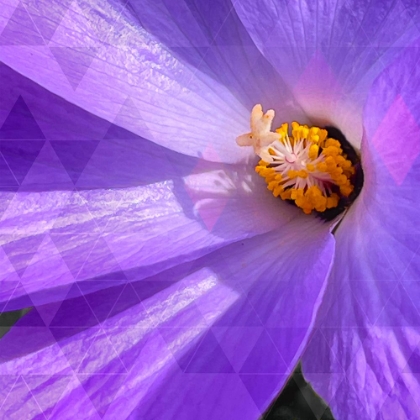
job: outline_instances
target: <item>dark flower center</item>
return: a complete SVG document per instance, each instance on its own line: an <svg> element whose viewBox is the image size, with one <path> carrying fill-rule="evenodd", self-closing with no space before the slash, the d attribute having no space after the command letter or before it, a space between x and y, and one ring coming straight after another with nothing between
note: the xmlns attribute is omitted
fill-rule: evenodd
<svg viewBox="0 0 420 420"><path fill-rule="evenodd" d="M359 195L363 186L364 180L364 175L359 154L356 151L348 141L340 130L331 126L323 127L328 131L328 136L337 140L340 144L343 151L346 155L348 160L350 160L356 172L350 177L350 181L354 188L348 197L341 196L337 206L337 207L329 209L323 212L317 212L317 216L326 221L332 220L347 209L355 200Z"/></svg>

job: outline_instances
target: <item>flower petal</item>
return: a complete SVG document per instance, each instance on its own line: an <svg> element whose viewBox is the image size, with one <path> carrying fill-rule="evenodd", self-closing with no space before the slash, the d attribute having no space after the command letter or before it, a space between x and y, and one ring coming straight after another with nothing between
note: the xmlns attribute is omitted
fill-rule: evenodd
<svg viewBox="0 0 420 420"><path fill-rule="evenodd" d="M272 199L267 190L258 183L257 176L235 168L222 168L205 172L205 164L201 168L197 165L197 173L171 180L158 181L142 186L117 190L102 189L79 191L19 192L14 195L2 217L0 225L3 255L1 300L6 301L33 293L34 304L63 298L72 283L96 279L96 282L87 281L88 292L115 284L140 279L182 262L192 260L226 244L272 230L290 219L294 210ZM32 305L29 300L8 302L7 310ZM142 154L147 160L150 155ZM147 164L142 170L149 170Z"/></svg>
<svg viewBox="0 0 420 420"><path fill-rule="evenodd" d="M96 278L97 282L87 282L92 287L87 292L118 283L140 279L209 252L226 244L272 230L299 214L294 209L273 198L251 166L224 165L186 156L166 149L92 115L54 95L3 65L0 72L3 82L0 108L6 119L0 128L0 168L2 172L0 227L0 268L0 302L8 302L7 310L63 299L72 283ZM23 297L29 293L33 302Z"/></svg>
<svg viewBox="0 0 420 420"><path fill-rule="evenodd" d="M285 97L283 87L272 69L248 38L246 47L242 47L241 41L246 34L242 27L237 45L220 47L210 46L210 41L202 34L207 30L202 21L194 17L189 6L185 5L175 14L173 21L166 22L165 6L154 6L156 2L143 2L133 7L139 7L146 22L145 27L154 30L153 34L147 32L120 1L82 1L69 4L61 1L45 1L14 4L15 0L7 0L2 9L0 23L4 28L0 40L0 58L4 63L65 99L112 123L125 103L126 108L119 124L132 132L166 147L186 154L224 162L239 162L249 155L249 151L238 148L234 141L237 135L248 130L249 111L255 102L269 102L274 96ZM204 43L204 49L189 49L191 38L198 44ZM183 37L178 26L189 27L187 38ZM267 83L255 83L262 75L267 76ZM206 25L218 22L221 16L214 16ZM229 54L231 64L220 65ZM206 156L210 145L217 153ZM230 8L219 11L221 15L230 13ZM288 99L284 110L294 106ZM33 38L28 35L28 28L32 25ZM234 31L239 25L238 21L230 30ZM212 65L211 71L206 63L210 61ZM165 46L159 38L170 44Z"/></svg>
<svg viewBox="0 0 420 420"><path fill-rule="evenodd" d="M285 382L292 370L306 341L320 303L333 256L334 242L325 223L307 218L305 222L293 222L280 230L228 246L194 262L182 265L145 280L64 301L61 305L53 304L36 307L15 326L1 341L0 372L3 396L2 415L9 418L33 418L40 414L65 419L83 413L84 418L120 418L215 419L224 417L234 419L255 419L264 411Z"/></svg>
<svg viewBox="0 0 420 420"><path fill-rule="evenodd" d="M364 2L359 0L339 1L322 0L314 2L310 0L291 1L287 0L264 0L257 2L247 0L234 3L239 17L264 56L272 63L313 123L334 125L342 130L352 144L359 145L362 137L362 107L369 87L373 79L399 50L420 34L417 25L419 10L417 2L381 1Z"/></svg>
<svg viewBox="0 0 420 420"><path fill-rule="evenodd" d="M420 39L406 49L380 76L373 85L365 109L365 135L362 145L362 155L365 178L365 185L360 196L344 219L337 232L337 247L336 258L323 305L317 320L318 329L304 356L303 370L316 389L326 400L337 418L418 418L420 414L417 397L420 390L419 347L420 303L420 220L418 187L420 183L420 105L416 98L420 85L420 71L418 65L420 58Z"/></svg>
<svg viewBox="0 0 420 420"><path fill-rule="evenodd" d="M199 71L210 76L229 89L250 111L255 104L260 103L266 108L274 107L282 113L281 122L301 116L301 111L294 102L291 94L286 87L282 79L267 60L263 57L239 19L231 1L219 1L210 3L205 0L181 0L175 3L170 0L165 0L158 2L151 0L139 0L130 3L129 9L134 13L139 24L156 37L177 56L186 61Z"/></svg>

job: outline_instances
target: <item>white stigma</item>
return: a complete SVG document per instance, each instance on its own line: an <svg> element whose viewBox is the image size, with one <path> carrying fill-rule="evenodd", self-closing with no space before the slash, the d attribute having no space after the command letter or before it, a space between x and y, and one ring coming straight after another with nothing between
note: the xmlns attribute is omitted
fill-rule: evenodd
<svg viewBox="0 0 420 420"><path fill-rule="evenodd" d="M253 107L251 114L251 132L240 136L236 138L236 141L239 146L253 146L254 150L257 155L260 155L262 149L280 139L280 134L270 131L275 114L274 110L270 109L264 115L261 104L258 104Z"/></svg>

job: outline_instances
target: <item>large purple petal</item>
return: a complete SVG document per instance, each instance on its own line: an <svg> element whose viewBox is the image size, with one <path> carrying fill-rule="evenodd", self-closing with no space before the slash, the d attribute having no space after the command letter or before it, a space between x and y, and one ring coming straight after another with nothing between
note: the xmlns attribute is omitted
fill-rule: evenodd
<svg viewBox="0 0 420 420"><path fill-rule="evenodd" d="M191 54L181 50L189 45L181 42L179 25L188 25L188 41L192 37L199 43L201 32L207 30L202 21L191 14L192 6L185 4L176 14L177 18L164 27L162 23L168 16L161 13L154 17L166 5L144 2L125 6L119 1L82 1L76 2L48 1L16 3L10 0L3 3L0 19L0 60L65 99L110 122L114 122L124 104L125 109L119 125L143 137L179 152L223 162L239 162L250 152L238 148L234 141L237 136L249 129L249 110L256 101L271 105L275 96L285 110L293 108L292 101L268 63L264 60L248 38L245 48L240 44L246 34L237 19L230 31L240 30L242 34L233 41L240 43L231 47L213 47L209 39L205 43L206 51L198 51L208 58L201 60L191 49ZM155 33L148 33L132 13L133 7L141 10L145 20ZM207 25L219 22L223 15L230 16L229 8L218 7L219 14L208 20ZM228 55L231 64L220 65ZM182 47L177 52L170 50L173 45ZM174 44L165 45L161 40L166 41L171 38ZM256 83L266 77L267 83ZM209 60L212 64L212 69L206 64ZM207 153L211 147L216 153Z"/></svg>
<svg viewBox="0 0 420 420"><path fill-rule="evenodd" d="M182 265L142 281L67 300L60 305L51 304L36 307L1 340L0 363L2 417L36 419L43 417L66 419L81 416L87 419L139 418L158 419L255 419L265 410L291 373L306 342L322 297L334 252L334 241L325 224L315 219L308 218L304 221L296 221L277 231L228 246L194 262Z"/></svg>
<svg viewBox="0 0 420 420"><path fill-rule="evenodd" d="M173 152L90 114L54 95L2 64L0 71L2 81L0 107L5 120L0 127L1 175L0 252L1 310L9 310L64 298L73 283L96 278L85 285L85 292L127 281L137 280L199 256L232 242L269 231L285 223L292 217L299 216L296 210L274 198L251 167L217 164ZM33 301L23 298L29 293Z"/></svg>
<svg viewBox="0 0 420 420"><path fill-rule="evenodd" d="M126 3L136 18L138 23L155 36L177 56L191 64L197 70L210 76L226 87L250 110L257 103L262 103L264 108L275 108L281 112L283 121L288 119L302 117L302 113L293 101L291 93L286 87L281 77L267 60L263 57L239 19L231 1L221 0L209 2L205 0L182 0L175 2L168 0L157 1L149 0L133 0Z"/></svg>
<svg viewBox="0 0 420 420"><path fill-rule="evenodd" d="M296 99L311 119L317 123L326 123L335 125L343 131L351 142L359 145L362 137L362 107L371 82L398 51L419 35L418 24L419 6L417 1L403 1L323 0L319 1L305 0L263 0L256 2L252 0L246 0L233 3L240 18L264 56L270 61L292 91Z"/></svg>
<svg viewBox="0 0 420 420"><path fill-rule="evenodd" d="M416 98L420 87L420 42L418 41L403 52L397 59L375 82L369 95L365 111L365 134L362 145L362 157L366 180L362 193L338 229L336 259L325 298L317 320L318 329L305 354L303 368L306 375L329 404L337 418L360 418L383 419L406 418L411 419L420 418L418 399L420 388L419 342L420 310L420 197L418 190L420 183L420 104Z"/></svg>

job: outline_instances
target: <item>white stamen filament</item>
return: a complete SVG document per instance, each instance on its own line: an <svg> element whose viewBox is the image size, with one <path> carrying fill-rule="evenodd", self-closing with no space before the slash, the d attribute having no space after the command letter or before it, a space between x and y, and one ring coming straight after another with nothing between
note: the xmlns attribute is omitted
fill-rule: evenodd
<svg viewBox="0 0 420 420"><path fill-rule="evenodd" d="M290 187L301 188L316 186L324 193L331 192L329 185L333 182L329 174L316 169L317 164L325 161L323 154L312 160L309 156L309 144L305 147L303 139L296 141L292 145L288 136L283 139L283 142L275 141L268 146L264 147L259 155L264 160L272 164L275 171L282 175L282 179L285 181L284 188ZM297 171L304 170L308 174L306 178L297 177L290 179L287 174L291 170ZM314 165L314 171L308 171L307 166L308 162Z"/></svg>

